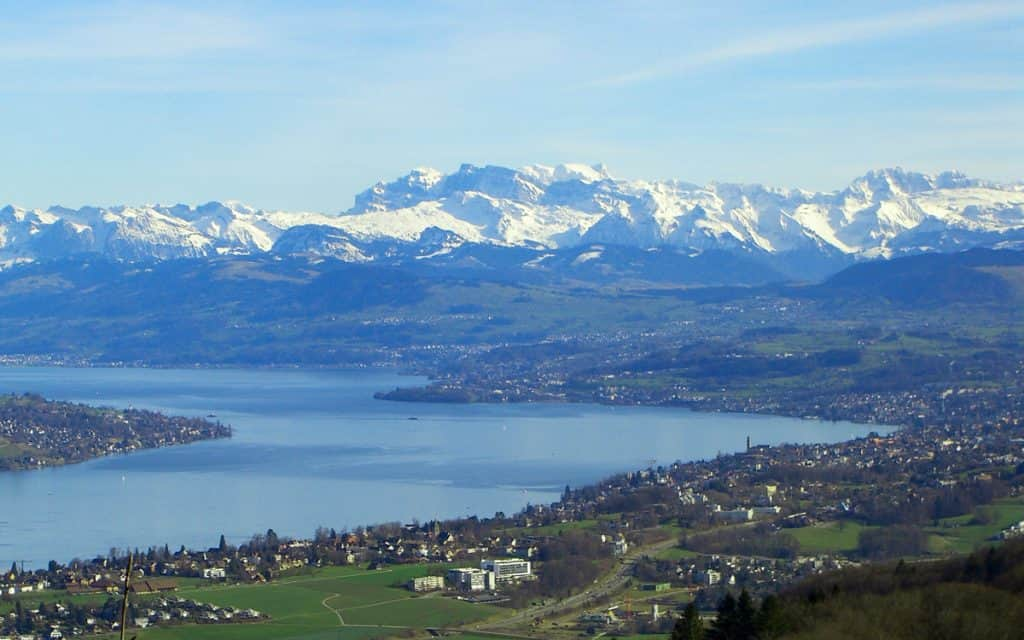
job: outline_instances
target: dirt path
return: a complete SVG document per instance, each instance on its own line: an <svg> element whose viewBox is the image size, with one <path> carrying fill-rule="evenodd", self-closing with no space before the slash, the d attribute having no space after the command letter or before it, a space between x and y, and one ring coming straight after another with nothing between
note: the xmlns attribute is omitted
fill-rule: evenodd
<svg viewBox="0 0 1024 640"><path fill-rule="evenodd" d="M328 601L334 598L339 597L340 594L331 594L323 599L321 602L321 605L329 610L336 615L340 626L345 626L345 622L341 613L340 610L336 609L332 607L327 604Z"/></svg>

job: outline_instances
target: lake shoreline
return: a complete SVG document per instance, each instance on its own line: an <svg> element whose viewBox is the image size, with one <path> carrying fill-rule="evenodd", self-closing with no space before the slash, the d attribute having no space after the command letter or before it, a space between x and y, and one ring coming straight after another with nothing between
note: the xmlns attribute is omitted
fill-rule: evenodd
<svg viewBox="0 0 1024 640"><path fill-rule="evenodd" d="M166 544L196 548L212 545L221 532L234 544L271 527L283 535L306 538L317 526L344 528L369 523L517 512L526 505L554 502L565 485L584 486L624 471L661 463L706 459L742 449L748 435L757 443L841 442L879 428L847 423L830 423L748 414L714 414L664 407L611 406L583 403L470 404L407 404L375 400L374 391L427 380L386 371L110 368L0 367L0 392L31 387L52 398L95 405L131 406L187 416L214 415L234 429L233 437L93 459L80 464L39 469L36 473L0 474L0 494L9 497L10 512L0 519L0 560L16 559L45 564L49 559L91 555L100 549Z"/></svg>

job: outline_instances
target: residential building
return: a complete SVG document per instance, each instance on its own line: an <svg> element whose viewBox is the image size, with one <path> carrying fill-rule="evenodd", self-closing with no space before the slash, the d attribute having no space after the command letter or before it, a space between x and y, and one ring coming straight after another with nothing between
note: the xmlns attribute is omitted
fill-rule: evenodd
<svg viewBox="0 0 1024 640"><path fill-rule="evenodd" d="M409 589L415 592L423 592L444 589L445 584L443 576L425 576L412 579L409 584Z"/></svg>
<svg viewBox="0 0 1024 640"><path fill-rule="evenodd" d="M698 572L695 576L697 583L704 585L710 586L721 582L721 572L709 569Z"/></svg>

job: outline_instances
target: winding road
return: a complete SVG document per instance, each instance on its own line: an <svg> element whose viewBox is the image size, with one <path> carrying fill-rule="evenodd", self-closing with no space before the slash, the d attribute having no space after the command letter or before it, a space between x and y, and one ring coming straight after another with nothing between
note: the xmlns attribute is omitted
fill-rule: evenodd
<svg viewBox="0 0 1024 640"><path fill-rule="evenodd" d="M591 603L607 597L624 588L632 576L636 561L646 555L653 555L675 546L678 542L674 537L669 539L639 548L624 556L615 570L598 579L592 586L579 593L557 601L522 610L508 617L475 626L474 629L484 630L501 629L527 624L538 618L545 618L583 607Z"/></svg>

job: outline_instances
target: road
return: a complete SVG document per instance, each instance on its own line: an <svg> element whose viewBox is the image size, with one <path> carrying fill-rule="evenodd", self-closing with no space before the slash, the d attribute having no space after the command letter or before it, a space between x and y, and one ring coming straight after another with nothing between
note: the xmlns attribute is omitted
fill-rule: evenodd
<svg viewBox="0 0 1024 640"><path fill-rule="evenodd" d="M585 606L590 603L606 598L623 589L633 574L634 566L637 560L646 555L653 555L670 548L679 543L674 537L666 540L639 548L624 556L615 570L598 579L592 586L579 593L557 601L522 610L508 617L482 624L473 628L484 630L491 629L500 629L527 624L538 618L546 618Z"/></svg>

